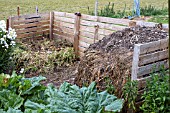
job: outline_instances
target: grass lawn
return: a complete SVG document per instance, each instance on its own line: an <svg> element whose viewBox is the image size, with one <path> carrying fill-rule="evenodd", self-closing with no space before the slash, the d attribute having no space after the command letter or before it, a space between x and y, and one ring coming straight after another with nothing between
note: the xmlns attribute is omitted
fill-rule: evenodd
<svg viewBox="0 0 170 113"><path fill-rule="evenodd" d="M54 10L57 11L71 12L76 13L74 12L88 13L88 7L87 9L88 5L91 11L92 9L93 11L94 7L95 0L0 0L0 20L8 18L11 15L16 15L17 13L17 6L20 6L20 14L25 14L34 13L36 5L38 6L39 10L39 12L45 12ZM122 11L126 2L127 10L128 10L132 8L133 4L133 0L98 0L99 2L99 8L104 7L104 5L108 4L108 2L114 2L115 4L115 8L118 9L122 9ZM162 8L163 6L167 7L168 5L168 0L141 0L141 6L145 6L149 4L153 4L155 6L159 8Z"/></svg>

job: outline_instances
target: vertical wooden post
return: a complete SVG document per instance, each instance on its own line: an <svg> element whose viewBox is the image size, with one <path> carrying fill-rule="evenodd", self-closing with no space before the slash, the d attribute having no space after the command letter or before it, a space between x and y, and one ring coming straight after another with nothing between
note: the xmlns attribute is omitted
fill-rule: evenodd
<svg viewBox="0 0 170 113"><path fill-rule="evenodd" d="M134 49L133 55L132 68L131 80L137 80L138 66L139 59L140 51L140 46L142 45L138 44L135 44Z"/></svg>
<svg viewBox="0 0 170 113"><path fill-rule="evenodd" d="M98 33L99 25L95 25L95 29L94 38L94 42L95 44L96 40L98 40Z"/></svg>
<svg viewBox="0 0 170 113"><path fill-rule="evenodd" d="M8 28L12 28L13 27L12 24L12 17L11 16L8 18L9 24Z"/></svg>
<svg viewBox="0 0 170 113"><path fill-rule="evenodd" d="M75 13L76 17L75 16L74 30L74 50L76 55L78 55L78 52L79 48L78 50L79 46L79 37L80 31L79 33L80 27L80 23L81 13L77 12L79 13Z"/></svg>
<svg viewBox="0 0 170 113"><path fill-rule="evenodd" d="M19 17L20 13L20 9L18 5L17 10L17 14Z"/></svg>
<svg viewBox="0 0 170 113"><path fill-rule="evenodd" d="M53 37L53 29L54 17L54 12L52 12L54 11L50 12L50 39L54 38Z"/></svg>
<svg viewBox="0 0 170 113"><path fill-rule="evenodd" d="M6 22L6 30L10 29L9 28L9 19L7 19Z"/></svg>

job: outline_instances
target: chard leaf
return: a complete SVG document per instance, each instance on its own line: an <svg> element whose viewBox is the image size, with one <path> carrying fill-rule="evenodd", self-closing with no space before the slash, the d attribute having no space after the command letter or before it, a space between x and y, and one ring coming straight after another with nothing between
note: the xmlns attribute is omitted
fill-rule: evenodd
<svg viewBox="0 0 170 113"><path fill-rule="evenodd" d="M114 101L113 102L105 107L105 111L111 111L116 112L120 112L120 110L121 110L123 106L122 107L123 104L123 100L119 99Z"/></svg>
<svg viewBox="0 0 170 113"><path fill-rule="evenodd" d="M10 107L16 109L20 108L23 103L24 99L18 95L8 90L4 89L1 91L0 92L0 103L2 104L1 108L3 105L4 110L6 110Z"/></svg>
<svg viewBox="0 0 170 113"><path fill-rule="evenodd" d="M31 94L37 91L38 89L39 91L42 87L42 90L44 88L40 83L40 81L47 79L46 78L42 76L38 76L40 77L25 78L21 79L24 81L24 86L27 88L24 88L24 91L23 89L21 95Z"/></svg>
<svg viewBox="0 0 170 113"><path fill-rule="evenodd" d="M25 105L24 105L26 109L30 109L34 110L41 109L45 109L45 105L36 103L29 100L28 99L25 103Z"/></svg>

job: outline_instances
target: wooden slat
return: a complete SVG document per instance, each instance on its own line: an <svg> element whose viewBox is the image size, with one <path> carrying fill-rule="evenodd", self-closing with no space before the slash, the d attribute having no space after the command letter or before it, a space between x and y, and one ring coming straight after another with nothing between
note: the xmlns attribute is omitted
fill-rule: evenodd
<svg viewBox="0 0 170 113"><path fill-rule="evenodd" d="M17 18L17 22L19 20L25 20L27 17L27 19L30 18L43 17L49 17L49 13L40 13L36 14L30 14L18 16L13 16L12 19L16 20Z"/></svg>
<svg viewBox="0 0 170 113"><path fill-rule="evenodd" d="M79 41L79 46L86 48L87 48L91 45L85 42Z"/></svg>
<svg viewBox="0 0 170 113"><path fill-rule="evenodd" d="M49 26L39 26L37 27L31 28L17 29L16 30L17 35L22 34L28 32L38 31L42 30L49 29Z"/></svg>
<svg viewBox="0 0 170 113"><path fill-rule="evenodd" d="M165 38L167 39L164 39L157 41L147 43L143 44L138 44L141 46L140 49L140 54L143 54L151 52L156 50L163 49L167 48L168 46L169 38Z"/></svg>
<svg viewBox="0 0 170 113"><path fill-rule="evenodd" d="M130 21L131 20L125 19L118 19L114 18L102 17L98 17L98 22L110 23L113 24L124 25L128 26Z"/></svg>
<svg viewBox="0 0 170 113"><path fill-rule="evenodd" d="M66 32L70 34L73 34L74 32L75 31L71 28L67 28L62 26L58 27L59 26L54 26L53 30L57 30L62 32Z"/></svg>
<svg viewBox="0 0 170 113"><path fill-rule="evenodd" d="M73 43L73 38L64 36L63 35L55 34L56 33L53 34L54 38L58 38L64 40L64 39L72 43Z"/></svg>
<svg viewBox="0 0 170 113"><path fill-rule="evenodd" d="M73 38L73 34L72 33L70 34L66 32L62 32L57 30L53 30L54 35L55 34L62 35L69 38Z"/></svg>
<svg viewBox="0 0 170 113"><path fill-rule="evenodd" d="M146 81L151 79L151 76L148 76L143 78L137 79L138 83L138 90L143 89L146 87Z"/></svg>
<svg viewBox="0 0 170 113"><path fill-rule="evenodd" d="M73 18L75 18L77 16L73 13L66 13L66 17Z"/></svg>
<svg viewBox="0 0 170 113"><path fill-rule="evenodd" d="M84 31L80 31L80 36L88 37L89 38L94 39L94 35L95 34Z"/></svg>
<svg viewBox="0 0 170 113"><path fill-rule="evenodd" d="M33 33L29 32L31 33L21 34L16 37L18 38L22 38L33 37L37 35L49 34L49 30L45 30L45 31L31 32Z"/></svg>
<svg viewBox="0 0 170 113"><path fill-rule="evenodd" d="M100 27L98 28L105 29L112 30L116 31L125 29L126 27L125 26L121 26L112 24L101 23L99 22L95 22L83 20L81 20L80 24L86 26L88 26L93 27L97 25Z"/></svg>
<svg viewBox="0 0 170 113"><path fill-rule="evenodd" d="M60 21L54 21L54 26L58 26L58 27L62 26L70 28L74 29L72 28L74 28L74 24L62 22Z"/></svg>
<svg viewBox="0 0 170 113"><path fill-rule="evenodd" d="M14 22L15 25L27 23L32 22L33 23L34 22L41 21L45 21L51 19L48 17L41 17L39 18L30 19L24 20L20 20L16 19Z"/></svg>
<svg viewBox="0 0 170 113"><path fill-rule="evenodd" d="M165 69L169 67L169 61L167 60L163 60L165 61L162 61L151 64L144 66L139 67L138 70L137 76L140 77L140 76L148 74L152 72L154 67L155 67L155 71L159 71L159 67L162 65L166 66L165 67Z"/></svg>
<svg viewBox="0 0 170 113"><path fill-rule="evenodd" d="M158 61L169 58L168 49L161 51L159 51L154 53L148 54L146 54L139 56L139 66L141 66L145 64L154 63L152 62Z"/></svg>
<svg viewBox="0 0 170 113"><path fill-rule="evenodd" d="M75 20L73 18L69 18L65 17L54 16L54 20L57 21L61 21L69 23L73 23L74 25Z"/></svg>
<svg viewBox="0 0 170 113"><path fill-rule="evenodd" d="M56 16L60 16L65 17L66 13L64 12L54 12L55 17Z"/></svg>
<svg viewBox="0 0 170 113"><path fill-rule="evenodd" d="M79 39L79 41L85 42L89 44L93 44L94 43L94 39L93 39L86 37L80 36Z"/></svg>
<svg viewBox="0 0 170 113"><path fill-rule="evenodd" d="M98 17L96 16L94 16L83 14L81 15L81 19L86 20L97 21L98 19Z"/></svg>
<svg viewBox="0 0 170 113"><path fill-rule="evenodd" d="M106 35L104 36L112 34L114 31L115 33L115 31L104 29L99 29L98 31L98 35Z"/></svg>
<svg viewBox="0 0 170 113"><path fill-rule="evenodd" d="M14 29L20 29L34 26L42 26L49 25L50 22L48 21L44 21L46 22L38 22L26 24L23 25L13 26Z"/></svg>
<svg viewBox="0 0 170 113"><path fill-rule="evenodd" d="M84 31L88 32L93 33L95 32L95 28L94 27L84 26L80 25L80 31Z"/></svg>

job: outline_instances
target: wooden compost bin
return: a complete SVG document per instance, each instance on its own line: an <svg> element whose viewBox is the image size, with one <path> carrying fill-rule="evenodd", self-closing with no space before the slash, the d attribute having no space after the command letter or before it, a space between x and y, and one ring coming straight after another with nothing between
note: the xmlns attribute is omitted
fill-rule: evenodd
<svg viewBox="0 0 170 113"><path fill-rule="evenodd" d="M152 27L158 24L151 22L133 21L125 19L120 19L104 17L94 16L77 13L56 12L55 12L46 13L23 15L19 16L9 17L8 21L9 27L14 28L18 34L17 38L29 38L36 37L41 38L44 36L48 36L51 38L56 38L65 39L68 41L73 43L76 54L81 57L85 54L83 53L89 46L89 45L94 43L102 39L103 37L112 33L115 31L121 30L128 27L136 25ZM134 48L133 56L132 69L132 74L131 79L139 81L139 93L137 105L140 105L142 101L140 101L140 95L144 92L143 88L144 88L146 84L146 80L150 78L150 76L145 76L151 73L154 65L158 71L160 65L164 65L166 69L169 68L168 61L169 63L168 57L169 59L168 52L168 44L169 38L163 40L142 44L136 44ZM164 24L161 26L167 30L169 25Z"/></svg>

